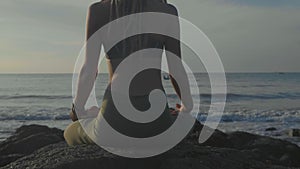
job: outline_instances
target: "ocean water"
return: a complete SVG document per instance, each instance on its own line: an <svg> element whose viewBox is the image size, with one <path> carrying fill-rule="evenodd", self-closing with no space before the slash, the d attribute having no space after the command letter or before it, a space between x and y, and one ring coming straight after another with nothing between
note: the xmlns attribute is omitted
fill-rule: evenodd
<svg viewBox="0 0 300 169"><path fill-rule="evenodd" d="M238 130L285 139L291 141L300 145L300 139L296 137L289 137L288 133L291 128L300 128L300 73L226 73L228 93L225 110L218 128L223 131L229 132ZM0 141L11 135L16 129L22 125L31 124L40 124L63 129L71 122L68 115L72 101L72 74L0 74ZM194 74L201 94L200 98L192 91L193 95L200 104L200 108L199 112L195 112L199 121L205 121L210 103L211 96L210 92L211 88L207 74L202 73ZM102 97L108 81L108 74L100 74L97 79L96 92L98 100L98 104L101 105ZM169 80L164 80L164 85L170 106L175 106L179 101ZM277 131L264 131L269 127L276 127Z"/></svg>

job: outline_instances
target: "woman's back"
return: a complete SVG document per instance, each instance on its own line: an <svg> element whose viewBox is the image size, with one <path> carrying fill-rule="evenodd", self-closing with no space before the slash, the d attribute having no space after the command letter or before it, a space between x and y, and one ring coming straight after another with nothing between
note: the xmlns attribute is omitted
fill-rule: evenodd
<svg viewBox="0 0 300 169"><path fill-rule="evenodd" d="M108 32L107 37L102 40L107 59L108 69L110 76L111 83L113 75L117 78L119 74L115 72L116 69L123 60L135 52L139 51L143 49L147 49L152 48L161 49L161 52L152 53L146 56L141 56L140 59L135 59L130 65L138 66L144 64L141 62L155 62L159 66L161 65L162 53L167 37L162 35L154 34L148 34L136 35L123 40L116 44L113 48L108 51L106 44L110 37L114 36L115 32ZM103 0L103 1L93 4L90 9L90 12L94 18L95 23L92 24L94 28L89 28L91 33L95 32L103 26L112 21L120 18L126 15L133 14L137 12L158 12L176 15L177 13L176 8L168 4L164 3L159 0L117 0L117 5L115 0ZM152 90L157 89L163 90L161 74L161 70L153 69L148 69L138 73L131 82L129 91L131 95L140 96L144 95L148 95ZM131 7L134 3L139 3L133 1L140 1L144 4L135 4L139 9L125 10L126 3L130 3ZM122 29L126 35L126 29L130 29L130 27L137 27L140 25L132 25L128 22ZM166 24L164 25L159 25L164 29L168 29ZM147 20L141 20L140 23L142 25Z"/></svg>

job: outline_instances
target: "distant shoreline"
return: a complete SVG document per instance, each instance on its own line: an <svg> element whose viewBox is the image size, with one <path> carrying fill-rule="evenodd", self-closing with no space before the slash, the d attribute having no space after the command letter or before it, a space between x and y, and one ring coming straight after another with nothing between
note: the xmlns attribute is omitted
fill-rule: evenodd
<svg viewBox="0 0 300 169"><path fill-rule="evenodd" d="M224 72L227 74L300 74L300 72ZM71 75L74 73L0 73L0 75ZM193 72L196 74L207 74L207 72ZM109 74L107 73L97 73L100 74ZM217 72L215 73L219 73L221 72Z"/></svg>

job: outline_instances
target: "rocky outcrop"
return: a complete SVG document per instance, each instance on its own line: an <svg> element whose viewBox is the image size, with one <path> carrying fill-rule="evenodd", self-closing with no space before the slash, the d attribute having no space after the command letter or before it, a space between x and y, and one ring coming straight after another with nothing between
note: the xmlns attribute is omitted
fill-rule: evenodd
<svg viewBox="0 0 300 169"><path fill-rule="evenodd" d="M72 147L68 147L62 139L62 131L57 129L50 129L44 126L25 126L18 129L15 135L7 139L5 142L1 143L0 156L1 161L7 160L6 164L1 162L2 168L6 169L10 168L19 169L27 168L36 169L44 168L49 169L83 169L103 168L108 169L125 168L136 169L134 168L177 169L186 169L190 168L213 169L277 169L300 168L300 148L289 142L243 132L225 133L217 130L209 140L200 146L197 142L199 132L203 126L197 122L194 128L184 141L169 151L161 155L155 157L144 159L130 159L117 156L106 151L95 145L83 145Z"/></svg>
<svg viewBox="0 0 300 169"><path fill-rule="evenodd" d="M300 129L292 129L289 131L289 135L292 137L300 137Z"/></svg>
<svg viewBox="0 0 300 169"><path fill-rule="evenodd" d="M265 131L276 131L278 129L274 127L268 127L270 128L266 128Z"/></svg>
<svg viewBox="0 0 300 169"><path fill-rule="evenodd" d="M60 142L64 140L63 135L63 131L60 130L55 128L52 129L45 126L33 125L29 125L31 126L23 126L17 129L14 135L10 137L4 141L0 143L0 166L3 166L19 158L30 154L36 150L43 147L51 144Z"/></svg>

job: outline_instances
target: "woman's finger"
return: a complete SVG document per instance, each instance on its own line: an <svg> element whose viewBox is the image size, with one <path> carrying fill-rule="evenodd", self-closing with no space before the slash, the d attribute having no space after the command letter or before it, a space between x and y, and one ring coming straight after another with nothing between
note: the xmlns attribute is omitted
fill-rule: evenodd
<svg viewBox="0 0 300 169"><path fill-rule="evenodd" d="M176 108L179 109L182 107L180 104L176 104Z"/></svg>

